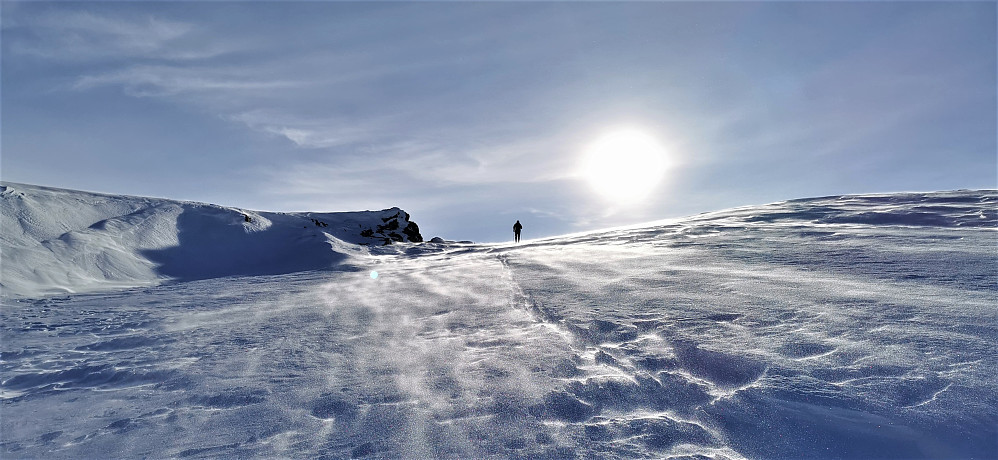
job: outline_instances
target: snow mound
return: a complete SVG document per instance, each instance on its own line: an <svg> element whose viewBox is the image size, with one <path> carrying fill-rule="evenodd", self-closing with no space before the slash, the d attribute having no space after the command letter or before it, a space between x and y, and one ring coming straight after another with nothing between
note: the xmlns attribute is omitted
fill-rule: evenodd
<svg viewBox="0 0 998 460"><path fill-rule="evenodd" d="M6 183L0 187L0 224L3 230L0 242L3 260L0 284L4 296L35 297L63 293L74 293L157 284L169 280L184 281L240 275L271 275L342 266L350 254L365 253L363 246L422 240L418 228L400 208L375 211L331 213L285 213L253 211L200 203L151 198L109 195L20 184Z"/></svg>

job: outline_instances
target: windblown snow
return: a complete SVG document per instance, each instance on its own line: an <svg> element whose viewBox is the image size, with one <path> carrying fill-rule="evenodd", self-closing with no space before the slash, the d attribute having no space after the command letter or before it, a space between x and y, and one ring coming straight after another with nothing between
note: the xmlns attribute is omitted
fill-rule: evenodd
<svg viewBox="0 0 998 460"><path fill-rule="evenodd" d="M294 214L262 213L175 201L116 197L9 184L3 189L3 298L0 368L0 452L3 458L731 458L994 458L998 453L998 359L998 192L992 190L825 197L728 210L642 226L510 244L412 243L363 247L357 229L409 217L399 210L352 214Z"/></svg>

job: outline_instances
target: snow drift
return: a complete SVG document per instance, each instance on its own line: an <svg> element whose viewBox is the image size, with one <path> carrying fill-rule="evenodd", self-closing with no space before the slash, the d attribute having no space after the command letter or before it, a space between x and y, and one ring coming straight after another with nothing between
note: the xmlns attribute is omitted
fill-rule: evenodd
<svg viewBox="0 0 998 460"><path fill-rule="evenodd" d="M267 275L336 267L344 262L347 254L365 252L359 245L379 245L405 241L423 241L417 227L399 207L378 211L325 213L292 213L260 212L200 203L162 199L109 195L20 184L0 185L0 247L3 259L0 285L5 296L34 296L82 292L156 284L168 280L185 281L239 275Z"/></svg>

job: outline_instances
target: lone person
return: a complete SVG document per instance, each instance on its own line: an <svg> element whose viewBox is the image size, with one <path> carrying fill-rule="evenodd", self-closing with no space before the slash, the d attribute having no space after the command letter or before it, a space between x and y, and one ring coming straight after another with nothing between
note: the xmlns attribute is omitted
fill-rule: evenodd
<svg viewBox="0 0 998 460"><path fill-rule="evenodd" d="M522 227L522 226L518 219L514 225L513 224L513 229L515 238L515 242L519 242L520 238L520 234Z"/></svg>

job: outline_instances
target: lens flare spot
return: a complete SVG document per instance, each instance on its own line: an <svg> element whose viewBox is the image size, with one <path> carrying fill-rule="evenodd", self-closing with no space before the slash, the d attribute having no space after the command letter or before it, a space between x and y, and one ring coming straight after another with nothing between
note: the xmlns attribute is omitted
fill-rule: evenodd
<svg viewBox="0 0 998 460"><path fill-rule="evenodd" d="M377 279L379 275L377 271L372 270L370 273L371 280L372 279Z"/></svg>

